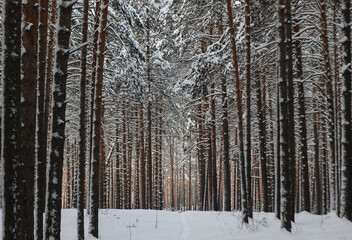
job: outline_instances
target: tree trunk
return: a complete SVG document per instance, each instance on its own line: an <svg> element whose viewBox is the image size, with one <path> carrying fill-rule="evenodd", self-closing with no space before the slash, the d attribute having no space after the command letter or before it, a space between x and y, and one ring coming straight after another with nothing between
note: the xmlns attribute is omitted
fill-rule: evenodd
<svg viewBox="0 0 352 240"><path fill-rule="evenodd" d="M94 134L93 155L91 169L91 194L90 198L91 202L90 211L91 216L90 217L89 232L93 237L98 238L98 232L99 196L99 187L100 171L99 167L100 151L100 130L102 126L101 117L103 77L104 61L105 48L106 32L108 9L108 0L103 0L100 6L100 11L99 30L97 58L95 88L95 105L94 112L95 116L94 127Z"/></svg>
<svg viewBox="0 0 352 240"><path fill-rule="evenodd" d="M77 209L77 240L84 240L85 237L84 232L84 190L85 182L84 184L85 174L86 152L86 91L87 73L86 69L87 59L87 46L82 47L81 64L81 68L80 91L80 110L79 147L78 173L77 180L78 178ZM83 5L83 14L82 37L82 44L87 43L88 23L89 0L84 0Z"/></svg>
<svg viewBox="0 0 352 240"><path fill-rule="evenodd" d="M281 216L281 227L286 229L287 231L291 231L291 221L290 196L290 165L289 139L288 127L289 121L287 87L287 65L288 63L286 58L287 54L286 37L286 28L287 28L285 16L285 0L279 0L278 3L278 26L277 24L278 32L279 64L278 76L278 80L279 104L279 112L278 117L277 115L280 130L279 134L280 142L279 148L280 170L280 183L281 187L280 192L280 202L281 210L280 208Z"/></svg>
<svg viewBox="0 0 352 240"><path fill-rule="evenodd" d="M263 209L264 213L269 211L268 190L267 168L266 139L266 127L265 116L263 110L262 94L261 89L260 78L258 75L258 79L256 83L257 95L257 109L258 113L259 129L259 134L260 156L261 173L262 183L262 193ZM265 82L263 82L263 86L265 86Z"/></svg>
<svg viewBox="0 0 352 240"><path fill-rule="evenodd" d="M342 142L341 159L343 167L342 177L342 216L347 218L348 220L352 221L352 150L351 152L352 145L351 116L351 46L351 30L350 26L351 20L350 12L351 4L350 0L342 0L342 15L343 19L342 23L343 41L342 40L343 52L343 60L342 83L342 129Z"/></svg>
<svg viewBox="0 0 352 240"><path fill-rule="evenodd" d="M100 1L96 1L95 9L94 28L93 48L92 55L92 68L91 79L92 83L91 92L90 117L90 122L89 120L90 125L89 138L89 152L88 175L88 193L87 210L88 214L90 214L91 204L91 186L92 181L91 176L92 168L93 146L94 122L93 124L94 114L95 93L96 77L97 54L98 49L98 45L99 31L98 31L100 15L101 14L100 7Z"/></svg>
<svg viewBox="0 0 352 240"><path fill-rule="evenodd" d="M141 175L141 183L140 181L141 189L141 194L140 192L141 200L141 209L146 209L146 166L145 157L144 138L144 110L143 103L141 103L140 106L140 132L140 155Z"/></svg>
<svg viewBox="0 0 352 240"><path fill-rule="evenodd" d="M70 0L62 0L58 7L58 22L56 32L57 45L54 64L54 69L53 96L50 144L51 144L50 149L51 149L47 174L47 187L45 220L46 224L44 229L45 233L45 239L60 239L61 221L61 202L62 180L62 171L64 156L65 132L65 121L66 99L66 91L67 69L69 53L69 44L71 28L71 20L72 6L74 2Z"/></svg>
<svg viewBox="0 0 352 240"><path fill-rule="evenodd" d="M301 144L300 153L301 168L302 174L303 204L302 210L309 212L311 211L310 206L309 176L308 155L307 132L306 119L305 96L303 78L303 71L302 58L301 43L299 39L295 40L295 45L297 64L296 66L297 70L297 77L300 81L297 83L298 91L298 95L299 127L300 140ZM295 22L294 31L297 35L300 31L299 23Z"/></svg>
<svg viewBox="0 0 352 240"><path fill-rule="evenodd" d="M239 69L238 65L237 56L236 44L234 26L233 22L231 2L230 0L226 0L227 4L227 10L229 25L229 29L231 44L233 67L235 74L235 86L236 98L237 110L238 122L237 120L238 127L237 125L238 130L240 159L239 158L241 173L241 183L242 201L243 221L248 224L248 218L251 213L248 210L247 183L245 165L244 143L243 128L243 122L242 115L243 117L242 102L242 93L240 80L239 73Z"/></svg>
<svg viewBox="0 0 352 240"><path fill-rule="evenodd" d="M39 45L38 54L38 105L37 121L38 123L37 132L37 156L35 170L35 208L34 217L35 221L34 238L38 240L43 240L43 217L45 202L45 183L47 152L47 122L47 116L45 119L45 92L46 78L45 74L46 66L47 47L48 17L48 1L44 0L40 0L39 22L39 30L38 41Z"/></svg>
<svg viewBox="0 0 352 240"><path fill-rule="evenodd" d="M23 236L21 238L30 240L34 238L34 219L33 215L34 207L34 170L36 139L36 127L37 75L38 57L37 53L38 39L38 18L39 14L38 9L38 0L29 0L24 4L22 6L23 10L22 37L22 45L23 49L22 54L22 59L21 100L21 107L20 111L21 115L21 133L20 137L21 141L20 154L20 161L22 165L22 170L23 184L20 184L21 191L24 192L22 215L21 219Z"/></svg>
<svg viewBox="0 0 352 240"><path fill-rule="evenodd" d="M3 61L2 84L3 106L2 129L3 142L2 149L3 163L2 176L3 194L2 198L3 216L3 240L23 239L23 235L21 225L21 215L24 193L19 188L22 181L20 157L19 151L21 142L20 135L20 131L21 127L20 123L21 81L21 38L18 36L21 36L21 1L4 0L3 9L4 13L3 24L3 40L2 51Z"/></svg>
<svg viewBox="0 0 352 240"><path fill-rule="evenodd" d="M253 218L252 200L251 171L251 114L251 25L251 21L250 16L251 12L250 7L250 0L245 0L245 31L246 53L246 139L245 158L246 178L246 182L248 217Z"/></svg>

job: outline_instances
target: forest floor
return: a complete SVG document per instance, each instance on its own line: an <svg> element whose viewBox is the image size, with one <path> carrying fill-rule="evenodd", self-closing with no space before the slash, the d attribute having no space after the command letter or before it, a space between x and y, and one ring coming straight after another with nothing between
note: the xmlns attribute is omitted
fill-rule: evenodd
<svg viewBox="0 0 352 240"><path fill-rule="evenodd" d="M240 212L201 212L195 211L179 212L148 210L100 210L100 239L105 240L216 240L250 240L254 239L267 240L343 240L352 240L352 223L344 219L340 219L333 213L322 216L313 215L306 212L296 214L296 221L292 227L292 234L280 229L280 221L276 219L273 213L255 213L254 217L248 225L242 224ZM67 240L76 239L76 210L63 210L62 219L62 239ZM85 223L87 232L88 215L86 215Z"/></svg>
<svg viewBox="0 0 352 240"><path fill-rule="evenodd" d="M100 239L105 240L233 240L287 240L352 240L352 223L344 219L340 219L333 213L322 216L313 215L306 212L296 214L296 221L292 227L292 234L280 229L280 221L276 219L273 213L255 213L253 218L248 225L242 224L240 212L200 212L196 211L180 212L148 210L101 210L99 222L100 234ZM62 226L61 239L66 240L72 240L76 239L76 210L63 210L62 215ZM88 228L88 215L86 214L85 218L86 232ZM0 239L2 234L0 230Z"/></svg>

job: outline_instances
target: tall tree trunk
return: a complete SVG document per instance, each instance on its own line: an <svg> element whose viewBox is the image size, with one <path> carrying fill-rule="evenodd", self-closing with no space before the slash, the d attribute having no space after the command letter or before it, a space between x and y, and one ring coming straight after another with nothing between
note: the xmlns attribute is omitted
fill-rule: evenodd
<svg viewBox="0 0 352 240"><path fill-rule="evenodd" d="M153 209L154 208L153 201L153 190L152 192L153 186L153 182L152 175L153 173L152 168L153 164L152 157L152 128L151 109L152 105L151 100L151 85L152 81L151 76L151 54L150 43L151 45L150 36L150 19L148 16L147 23L147 67L148 89L148 104L147 111L148 125L147 129L148 133L148 154L147 158L148 172L147 174L148 190L147 194L148 198L148 203L149 209ZM149 14L149 8L146 13Z"/></svg>
<svg viewBox="0 0 352 240"><path fill-rule="evenodd" d="M134 208L136 209L140 209L140 136L139 138L140 131L139 126L140 128L139 118L138 113L139 115L138 108L137 106L135 109L135 147L136 151L135 164L135 190L134 194L135 204Z"/></svg>
<svg viewBox="0 0 352 240"><path fill-rule="evenodd" d="M314 195L315 203L315 213L319 215L323 214L322 213L322 203L321 182L320 171L319 154L320 156L319 149L319 138L318 134L319 128L319 124L318 122L320 118L319 119L318 113L314 113L313 118L314 126L313 124L314 144L314 153L315 151L314 158L314 169L315 189L315 197ZM316 102L314 106L317 106Z"/></svg>
<svg viewBox="0 0 352 240"><path fill-rule="evenodd" d="M85 182L84 184L85 174L86 152L86 94L87 72L87 46L82 47L81 60L81 68L80 91L80 112L79 145L78 175L77 177L78 181L77 206L77 240L84 240L85 237L84 232L84 190ZM87 42L88 30L88 18L89 2L88 0L84 0L83 5L83 14L82 37L82 44L85 44Z"/></svg>
<svg viewBox="0 0 352 240"><path fill-rule="evenodd" d="M170 195L171 199L171 209L172 211L176 210L175 207L174 190L174 149L174 140L172 137L172 141L170 138L170 164L171 172L170 170L171 177L170 175L171 183L170 185L171 191Z"/></svg>
<svg viewBox="0 0 352 240"><path fill-rule="evenodd" d="M290 142L289 137L289 132L287 131L289 122L287 83L288 79L287 68L288 63L287 59L286 28L287 28L285 14L285 0L278 0L278 34L279 62L278 79L279 105L279 111L278 120L280 127L279 138L280 136L280 170L281 194L280 198L281 206L280 213L281 211L281 227L286 229L287 231L291 231L291 221L290 188L291 187L290 180L290 155L289 146Z"/></svg>
<svg viewBox="0 0 352 240"><path fill-rule="evenodd" d="M58 7L58 22L56 32L57 45L55 53L54 69L53 96L51 128L50 155L47 174L47 187L45 221L46 223L44 228L45 234L45 239L60 239L61 221L61 202L62 180L62 171L64 156L65 132L65 121L66 99L66 91L67 69L69 53L69 44L71 29L71 21L72 7L74 2L70 0L62 0Z"/></svg>
<svg viewBox="0 0 352 240"><path fill-rule="evenodd" d="M338 89L337 87L339 80L340 73L339 70L339 57L337 51L338 51L337 36L337 26L334 24L333 27L334 57L334 87L335 97L334 101L335 107L335 115L334 119L335 129L335 165L331 172L332 177L331 178L331 188L334 187L334 194L331 195L331 209L336 211L338 216L340 216L340 196L339 167L340 154L339 147L339 143L338 138L339 140L338 117L339 113L338 104L338 99L340 94L337 93ZM334 0L333 11L333 22L335 23L337 21L336 17L337 13L337 0Z"/></svg>
<svg viewBox="0 0 352 240"><path fill-rule="evenodd" d="M296 39L295 42L296 57L297 61L296 65L297 71L297 77L300 81L297 83L298 93L298 97L299 125L300 143L301 141L300 154L301 168L302 174L303 204L302 210L310 212L310 202L309 179L308 153L307 135L306 116L305 100L305 96L303 78L303 72L302 57L301 44L300 40ZM294 27L294 31L297 35L300 31L300 27L298 21Z"/></svg>
<svg viewBox="0 0 352 240"><path fill-rule="evenodd" d="M43 240L43 217L45 202L45 183L47 152L47 117L45 119L45 95L46 75L45 77L47 50L48 14L49 9L48 6L48 1L44 0L40 0L39 22L39 30L38 41L39 45L38 52L38 105L37 121L38 123L37 132L37 158L35 164L35 207L34 218L35 222L34 233L34 238L38 240Z"/></svg>
<svg viewBox="0 0 352 240"><path fill-rule="evenodd" d="M258 79L256 83L257 95L257 109L258 113L259 129L259 134L260 156L261 173L262 183L262 191L263 211L265 212L269 212L268 189L267 167L267 166L266 133L266 126L265 117L263 109L264 109L263 105L261 87L260 81L260 77L258 75ZM263 85L263 89L265 89L265 81L261 84ZM262 93L265 94L265 92Z"/></svg>
<svg viewBox="0 0 352 240"><path fill-rule="evenodd" d="M116 169L115 181L116 187L116 191L115 196L116 194L115 206L117 209L121 209L122 207L121 201L122 203L121 196L121 185L122 181L120 180L121 176L121 172L120 167L121 167L120 160L120 143L119 139L120 133L119 124L120 122L116 120L116 161L115 165Z"/></svg>
<svg viewBox="0 0 352 240"><path fill-rule="evenodd" d="M291 221L294 221L295 211L295 174L296 169L295 162L296 164L295 153L295 133L294 128L295 124L294 117L294 95L293 72L293 58L292 29L291 6L291 0L286 0L285 3L286 9L285 14L286 20L285 18L286 48L286 58L287 92L288 121L288 143L289 159L288 166L289 168L287 173L289 178L289 189L288 208L290 211L290 217ZM283 129L286 131L286 128Z"/></svg>
<svg viewBox="0 0 352 240"><path fill-rule="evenodd" d="M216 169L217 162L217 158L216 137L216 111L215 106L216 108L215 89L215 84L213 83L211 87L211 95L212 93L211 102L211 148L212 160L211 177L212 175L211 184L211 195L212 199L211 200L212 204L211 209L214 211L218 211L217 192L217 167Z"/></svg>
<svg viewBox="0 0 352 240"><path fill-rule="evenodd" d="M250 0L245 0L245 25L246 59L246 139L245 158L246 178L246 182L248 217L253 218L252 199L252 195L251 190L252 192L251 179L251 121L251 25L251 20L250 16L251 12L250 7Z"/></svg>
<svg viewBox="0 0 352 240"><path fill-rule="evenodd" d="M88 175L88 193L87 210L88 214L90 214L91 206L91 188L92 182L91 175L92 169L93 147L93 143L94 125L93 121L94 117L95 90L96 80L96 75L97 55L98 47L99 33L98 29L100 22L100 13L101 15L100 6L100 1L96 1L95 7L94 30L93 46L92 57L92 70L91 77L92 85L91 90L90 119L89 124L90 122L89 141L89 152Z"/></svg>
<svg viewBox="0 0 352 240"><path fill-rule="evenodd" d="M21 115L21 133L20 137L21 141L20 154L20 162L22 166L21 174L23 178L23 184L20 184L21 191L24 192L22 215L21 219L22 227L23 239L34 239L34 218L33 214L34 208L34 170L36 139L36 130L37 86L37 75L38 57L37 53L38 41L38 18L39 14L38 9L38 0L29 0L23 4L22 44L23 48L22 55L22 62L21 97L21 107L20 111Z"/></svg>
<svg viewBox="0 0 352 240"><path fill-rule="evenodd" d="M159 177L158 188L159 186L158 192L159 206L159 210L162 210L164 205L163 198L163 166L162 162L163 140L163 119L162 115L163 111L162 106L163 108L162 101L162 96L160 96L159 101L160 106L159 107L159 151L159 164L158 173Z"/></svg>
<svg viewBox="0 0 352 240"><path fill-rule="evenodd" d="M142 102L140 105L140 132L140 155L141 175L141 183L140 181L141 189L141 194L140 192L141 200L141 209L146 209L146 167L145 156L144 137L144 107Z"/></svg>
<svg viewBox="0 0 352 240"><path fill-rule="evenodd" d="M222 136L223 146L222 159L221 164L223 161L223 171L221 171L221 165L220 163L219 186L219 192L220 193L222 173L224 174L224 211L231 211L231 180L230 167L229 146L230 148L229 139L228 113L228 110L227 83L225 75L221 75L222 105ZM222 13L220 13L219 27L218 29L219 35L223 35L223 24ZM219 194L219 204L221 199L220 194ZM220 210L220 205L219 208Z"/></svg>
<svg viewBox="0 0 352 240"><path fill-rule="evenodd" d="M2 51L3 61L2 84L3 106L2 129L3 142L2 149L3 163L2 174L3 194L2 198L3 216L3 240L23 239L21 224L22 199L25 192L19 190L22 181L21 174L20 152L19 151L21 142L20 135L21 124L20 124L21 80L21 37L21 8L22 2L20 1L5 0L3 7L4 14L3 23L3 40Z"/></svg>
<svg viewBox="0 0 352 240"><path fill-rule="evenodd" d="M351 20L350 12L351 4L350 0L342 0L342 8L343 26L342 30L343 34L343 40L342 42L343 50L342 93L342 139L341 161L343 166L342 171L343 169L342 176L343 174L342 183L342 216L346 217L348 220L352 221L352 153L351 149L352 145L351 116L351 46L351 30L350 26Z"/></svg>
<svg viewBox="0 0 352 240"><path fill-rule="evenodd" d="M123 209L128 209L128 205L127 201L128 197L127 195L128 193L127 188L128 190L128 185L127 170L128 172L127 163L127 122L126 109L126 105L123 101L122 106L122 115L123 121L122 126L123 124L123 130L122 135L123 133L122 142L122 150L123 156L122 154L123 162L123 166L122 164L123 172L122 170L123 176Z"/></svg>
<svg viewBox="0 0 352 240"><path fill-rule="evenodd" d="M227 4L227 10L229 25L229 30L231 43L232 57L233 68L235 73L235 86L236 98L238 122L237 120L238 127L239 147L240 156L239 161L240 161L241 183L242 201L243 221L248 224L248 218L251 213L248 208L247 186L246 172L245 167L244 141L243 130L243 122L242 115L243 117L242 102L242 93L240 80L238 63L236 46L235 33L232 12L231 0L226 0Z"/></svg>
<svg viewBox="0 0 352 240"><path fill-rule="evenodd" d="M321 32L321 36L323 47L324 72L325 73L324 80L327 94L325 98L327 105L322 108L327 110L327 123L329 142L329 153L331 161L331 165L330 172L333 177L335 170L336 155L335 152L335 134L336 128L335 130L334 115L335 115L334 98L332 84L331 70L330 66L329 49L328 33L327 18L327 8L325 0L320 0L320 4L321 26L322 30ZM331 188L331 199L334 200L335 196L334 185ZM327 198L325 195L324 207L324 211L327 210ZM325 175L322 179L326 179ZM326 189L327 185L324 185ZM334 177L331 178L334 179Z"/></svg>
<svg viewBox="0 0 352 240"><path fill-rule="evenodd" d="M89 232L93 237L98 238L99 234L98 230L99 196L99 187L100 171L99 167L100 147L100 130L102 126L101 117L102 98L103 76L104 62L105 48L106 32L108 9L108 4L109 0L103 0L100 6L100 11L101 11L99 23L99 35L97 56L96 77L95 84L95 109L94 134L93 155L91 169L91 199L90 214Z"/></svg>

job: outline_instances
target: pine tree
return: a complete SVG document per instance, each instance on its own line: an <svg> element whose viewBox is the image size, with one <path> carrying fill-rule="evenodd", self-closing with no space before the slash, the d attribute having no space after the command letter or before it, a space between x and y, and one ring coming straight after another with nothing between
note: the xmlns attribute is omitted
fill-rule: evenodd
<svg viewBox="0 0 352 240"><path fill-rule="evenodd" d="M341 158L343 166L342 191L342 216L346 217L348 220L352 221L352 157L351 146L352 142L351 121L351 28L349 27L351 22L351 14L350 12L351 4L350 0L343 0L342 3L342 8L343 26L342 30L343 34L342 43L344 55L343 56L342 79L342 117L342 138L341 145L342 143Z"/></svg>
<svg viewBox="0 0 352 240"><path fill-rule="evenodd" d="M4 15L3 24L3 37L2 54L3 58L2 83L3 108L2 127L2 147L3 167L2 172L3 195L2 199L3 215L3 240L22 239L23 235L21 217L21 213L23 206L24 192L20 190L22 182L22 177L20 157L20 149L21 145L20 131L21 127L20 123L21 95L21 39L21 9L22 4L21 0L16 1L6 0L3 6Z"/></svg>
<svg viewBox="0 0 352 240"><path fill-rule="evenodd" d="M84 182L85 176L86 150L86 100L87 68L87 46L82 47L81 60L81 67L80 98L80 131L79 150L78 171L78 175L77 177L78 181L77 204L77 239L84 240L84 195L85 197L84 190L85 186ZM85 44L87 42L88 28L88 19L89 1L85 0L83 3L83 15L82 38L82 44Z"/></svg>
<svg viewBox="0 0 352 240"><path fill-rule="evenodd" d="M56 44L54 66L53 97L51 122L50 147L51 151L47 171L47 193L46 198L44 236L45 239L60 239L61 221L61 207L62 175L62 171L64 156L65 132L66 89L67 71L69 52L69 44L71 29L71 21L72 7L75 1L69 0L62 0L58 6L58 22L56 32Z"/></svg>

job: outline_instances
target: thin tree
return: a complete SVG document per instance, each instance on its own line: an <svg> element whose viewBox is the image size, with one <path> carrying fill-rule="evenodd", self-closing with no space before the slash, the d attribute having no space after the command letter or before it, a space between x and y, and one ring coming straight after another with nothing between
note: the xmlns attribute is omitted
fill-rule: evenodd
<svg viewBox="0 0 352 240"><path fill-rule="evenodd" d="M77 205L77 239L84 240L84 195L85 186L84 182L85 176L86 150L86 94L87 72L87 47L86 45L82 48L81 59L81 68L80 91L80 123L79 134L80 132L79 141L79 152L78 169L78 173L77 180L78 178ZM88 18L89 2L88 0L84 0L83 5L83 14L82 37L82 44L85 44L87 42L88 30Z"/></svg>
<svg viewBox="0 0 352 240"><path fill-rule="evenodd" d="M343 36L342 40L343 54L342 86L342 107L341 111L342 125L342 138L341 142L342 146L341 153L341 158L343 166L342 191L342 216L346 217L348 220L352 221L352 153L351 148L352 144L351 119L351 49L351 27L350 29L351 17L350 9L351 7L351 0L342 0L342 16L343 20L342 29Z"/></svg>
<svg viewBox="0 0 352 240"><path fill-rule="evenodd" d="M248 216L252 218L253 217L252 200L252 196L251 191L252 193L251 174L251 17L250 0L245 0L245 29L246 51L246 137L245 160L246 176L247 206Z"/></svg>

